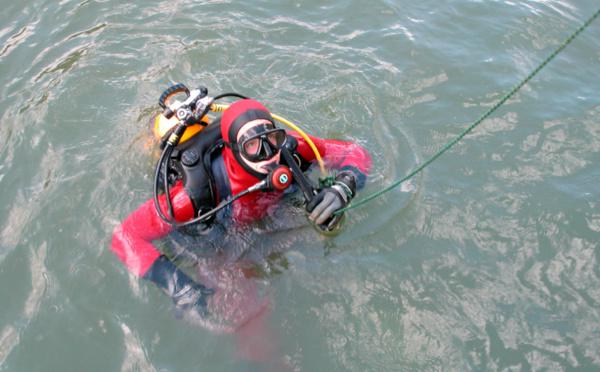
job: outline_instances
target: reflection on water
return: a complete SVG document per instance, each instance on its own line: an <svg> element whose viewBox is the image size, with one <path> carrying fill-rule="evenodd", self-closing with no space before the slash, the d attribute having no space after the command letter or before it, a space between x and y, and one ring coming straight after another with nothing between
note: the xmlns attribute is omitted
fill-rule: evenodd
<svg viewBox="0 0 600 372"><path fill-rule="evenodd" d="M130 276L108 250L110 233L122 218L150 196L154 148L147 125L160 91L174 81L207 86L212 94L233 90L256 98L315 135L353 140L371 150L375 166L362 196L391 184L433 154L504 95L599 6L594 1L450 2L383 0L365 4L331 3L132 2L90 1L46 3L35 1L5 3L0 18L0 269L0 370L229 370L266 367L245 365L232 351L241 338L214 334L176 318L168 301L153 287ZM303 210L292 201L261 223L245 228L217 227L210 237L174 235L159 244L189 271L234 297L234 307L215 300L225 324L234 323L247 306L272 328L259 337L249 327L243 338L275 354L294 370L597 370L600 366L598 320L600 272L598 259L600 155L599 45L598 20L495 115L409 183L347 214L343 232L334 238L321 236L307 222ZM244 285L256 293L255 301L236 295Z"/></svg>

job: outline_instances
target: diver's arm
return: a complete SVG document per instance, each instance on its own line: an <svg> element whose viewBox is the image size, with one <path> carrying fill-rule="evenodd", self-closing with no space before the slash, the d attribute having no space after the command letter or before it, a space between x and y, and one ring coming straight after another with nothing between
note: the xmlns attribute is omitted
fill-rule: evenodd
<svg viewBox="0 0 600 372"><path fill-rule="evenodd" d="M339 170L352 172L356 179L356 185L358 189L363 187L372 164L371 156L365 148L353 142L331 139L324 139L312 136L309 136L314 143L328 167L334 168ZM298 144L297 151L306 161L311 162L315 161L316 157L314 153L304 139L294 132L288 133L298 140Z"/></svg>
<svg viewBox="0 0 600 372"><path fill-rule="evenodd" d="M178 309L194 311L204 314L206 307L206 296L213 292L192 279L155 248L151 241L164 237L172 231L172 226L161 219L156 212L153 200L149 200L128 216L114 231L112 243L112 249L130 271L136 275L152 282L170 297ZM177 185L171 191L173 209L176 221L181 222L187 221L194 217L194 210L191 200L181 186ZM162 211L166 211L166 196L162 195L159 199Z"/></svg>
<svg viewBox="0 0 600 372"><path fill-rule="evenodd" d="M112 242L112 250L125 265L129 271L138 276L144 276L157 259L162 255L151 242L167 235L172 231L172 226L161 219L156 212L153 200L151 198L133 212L114 230ZM175 217L179 223L190 219L194 216L194 209L191 201L181 185L176 185L171 191L171 196ZM166 198L163 194L159 199L162 210L166 211Z"/></svg>

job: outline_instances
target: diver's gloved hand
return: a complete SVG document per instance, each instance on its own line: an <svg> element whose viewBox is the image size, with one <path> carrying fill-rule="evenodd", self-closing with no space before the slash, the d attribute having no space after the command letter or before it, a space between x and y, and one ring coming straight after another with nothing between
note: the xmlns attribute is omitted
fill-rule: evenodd
<svg viewBox="0 0 600 372"><path fill-rule="evenodd" d="M206 315L207 311L207 297L215 292L214 291L194 281L186 274L164 256L160 256L146 273L143 277L153 282L166 293L170 296L177 310L181 312L194 311L201 315Z"/></svg>
<svg viewBox="0 0 600 372"><path fill-rule="evenodd" d="M209 289L200 284L195 283L193 284L187 284L171 297L178 312L194 311L203 316L207 316L207 299L208 295L211 295L215 292L211 289Z"/></svg>
<svg viewBox="0 0 600 372"><path fill-rule="evenodd" d="M356 191L356 177L351 171L343 171L338 174L333 185L323 189L307 204L306 209L310 214L309 219L319 226L325 226L328 230L332 229L339 219L335 218L334 212L348 205L351 200L354 196Z"/></svg>

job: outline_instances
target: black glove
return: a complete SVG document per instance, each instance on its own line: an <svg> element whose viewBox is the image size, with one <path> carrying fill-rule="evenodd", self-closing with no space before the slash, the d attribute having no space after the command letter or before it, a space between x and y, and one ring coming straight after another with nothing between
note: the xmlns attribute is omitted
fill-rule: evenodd
<svg viewBox="0 0 600 372"><path fill-rule="evenodd" d="M313 197L307 205L306 209L310 214L309 219L322 228L328 230L332 230L341 219L341 215L333 215L334 212L348 205L351 200L354 196L356 191L356 177L351 171L342 171L335 177L335 181L332 186L322 189L317 195Z"/></svg>
<svg viewBox="0 0 600 372"><path fill-rule="evenodd" d="M153 282L166 293L170 296L178 311L194 311L203 316L207 315L207 296L212 295L214 291L194 281L187 275L164 256L160 256L143 277Z"/></svg>

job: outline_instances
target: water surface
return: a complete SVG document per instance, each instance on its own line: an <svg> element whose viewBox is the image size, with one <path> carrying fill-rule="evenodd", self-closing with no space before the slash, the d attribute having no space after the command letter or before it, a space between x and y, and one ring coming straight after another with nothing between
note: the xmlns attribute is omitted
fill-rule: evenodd
<svg viewBox="0 0 600 372"><path fill-rule="evenodd" d="M271 110L295 121L312 134L356 141L371 150L375 166L362 196L386 186L432 155L498 100L598 8L596 1L412 1L398 0L305 2L225 1L37 1L3 2L0 26L0 370L13 371L164 371L264 369L236 358L233 337L214 334L175 318L168 300L152 286L131 277L109 249L112 230L126 215L150 197L154 151L148 124L162 89L174 82L205 86L214 94L232 90L262 100ZM275 232L262 247L282 251L284 264L266 278L274 306L270 321L276 333L280 357L296 371L465 370L600 370L599 289L600 215L600 21L596 22L489 120L405 186L349 213L344 231L335 238L321 237L302 223L302 214L289 207L297 225Z"/></svg>

